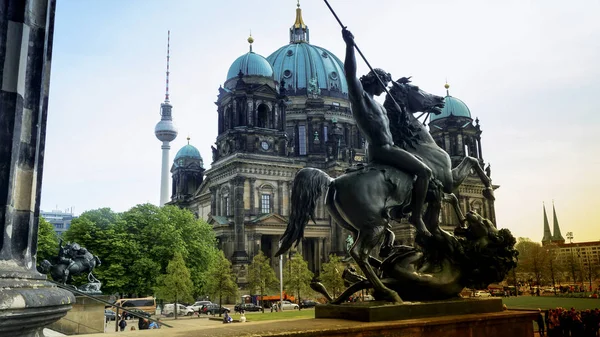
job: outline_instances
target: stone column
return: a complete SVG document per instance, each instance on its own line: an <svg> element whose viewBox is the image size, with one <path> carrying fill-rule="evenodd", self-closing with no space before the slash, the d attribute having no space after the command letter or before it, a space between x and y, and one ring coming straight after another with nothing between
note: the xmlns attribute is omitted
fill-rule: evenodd
<svg viewBox="0 0 600 337"><path fill-rule="evenodd" d="M246 239L244 223L244 204L243 200L244 194L244 185L245 177L239 176L233 178L231 182L232 189L230 195L233 201L234 230L235 234L235 250L233 256L233 263L247 263L248 259L248 255L245 248L245 243Z"/></svg>
<svg viewBox="0 0 600 337"><path fill-rule="evenodd" d="M293 180L291 180L287 182L287 184L288 190L287 188L288 196L287 215L291 215L292 201L292 194Z"/></svg>
<svg viewBox="0 0 600 337"><path fill-rule="evenodd" d="M283 182L278 180L277 183L277 199L278 203L277 214L282 215L283 215Z"/></svg>
<svg viewBox="0 0 600 337"><path fill-rule="evenodd" d="M256 178L249 178L249 186L250 192L249 190L250 198L250 215L256 215L255 198L256 193L255 188L255 186Z"/></svg>
<svg viewBox="0 0 600 337"><path fill-rule="evenodd" d="M41 336L43 328L64 316L75 300L71 292L58 288L46 281L46 277L36 271L37 241L47 113L54 22L55 0L7 0L2 2L0 14L0 55L2 74L0 78L0 336Z"/></svg>

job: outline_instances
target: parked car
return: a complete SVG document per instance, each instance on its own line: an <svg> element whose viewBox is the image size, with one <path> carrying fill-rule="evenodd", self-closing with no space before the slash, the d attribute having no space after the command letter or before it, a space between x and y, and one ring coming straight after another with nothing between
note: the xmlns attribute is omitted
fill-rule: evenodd
<svg viewBox="0 0 600 337"><path fill-rule="evenodd" d="M211 315L220 314L224 314L225 312L229 313L230 309L226 307L218 306L220 305L212 303L207 305L206 306L205 304L201 310L201 313L206 314L213 314Z"/></svg>
<svg viewBox="0 0 600 337"><path fill-rule="evenodd" d="M192 307L195 312L201 312L202 308L206 305L213 304L215 304L210 301L198 301L196 302L189 307Z"/></svg>
<svg viewBox="0 0 600 337"><path fill-rule="evenodd" d="M281 302L281 306L280 306L282 310L299 309L299 305L295 303L290 302L290 301L285 300Z"/></svg>
<svg viewBox="0 0 600 337"><path fill-rule="evenodd" d="M312 308L316 306L317 302L312 300L302 300L300 303L300 308Z"/></svg>
<svg viewBox="0 0 600 337"><path fill-rule="evenodd" d="M242 303L244 304L239 304L235 305L234 310L235 312L248 311L252 312L253 311L258 312L256 311L260 311L263 309L261 307L252 303Z"/></svg>
<svg viewBox="0 0 600 337"><path fill-rule="evenodd" d="M139 318L138 316L134 316L131 312L132 312L139 315L139 316L146 317L151 317L151 314L140 309L132 308L133 309L128 309L128 312L124 312L122 316L126 319L132 319Z"/></svg>
<svg viewBox="0 0 600 337"><path fill-rule="evenodd" d="M105 310L105 314L104 312L105 318L106 322L107 321L111 320L112 321L116 320L116 312L112 310L106 309Z"/></svg>
<svg viewBox="0 0 600 337"><path fill-rule="evenodd" d="M195 311L194 310L191 306L187 307L182 304L177 304L177 312L178 316L189 316L193 315ZM175 315L174 308L174 304L165 304L163 308L162 314L168 316L166 317L171 317Z"/></svg>
<svg viewBox="0 0 600 337"><path fill-rule="evenodd" d="M490 293L486 291L482 291L480 290L481 291L476 291L474 295L474 297L491 297L491 294Z"/></svg>

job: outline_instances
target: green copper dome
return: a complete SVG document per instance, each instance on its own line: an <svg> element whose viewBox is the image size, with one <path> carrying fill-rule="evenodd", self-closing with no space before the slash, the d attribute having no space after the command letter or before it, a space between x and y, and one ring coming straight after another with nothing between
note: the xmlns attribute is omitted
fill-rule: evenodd
<svg viewBox="0 0 600 337"><path fill-rule="evenodd" d="M262 56L251 51L236 59L230 67L227 76L227 80L229 80L237 77L240 71L246 76L254 76L273 77L273 69L268 61Z"/></svg>
<svg viewBox="0 0 600 337"><path fill-rule="evenodd" d="M441 114L437 115L431 114L429 119L432 121L452 116L459 117L465 117L471 119L471 114L469 109L465 103L459 99L448 95L445 98L445 105L443 109Z"/></svg>
<svg viewBox="0 0 600 337"><path fill-rule="evenodd" d="M174 159L175 161L179 159L184 158L197 159L202 160L202 158L198 149L191 145L187 144L188 145L183 146L177 153Z"/></svg>
<svg viewBox="0 0 600 337"><path fill-rule="evenodd" d="M309 44L308 42L301 42L297 43L291 43L282 47L266 58L272 64L275 75L275 80L279 81L284 80L289 95L305 95L310 85L311 81L317 85L323 96L347 96L348 90L343 64L334 54L323 48Z"/></svg>

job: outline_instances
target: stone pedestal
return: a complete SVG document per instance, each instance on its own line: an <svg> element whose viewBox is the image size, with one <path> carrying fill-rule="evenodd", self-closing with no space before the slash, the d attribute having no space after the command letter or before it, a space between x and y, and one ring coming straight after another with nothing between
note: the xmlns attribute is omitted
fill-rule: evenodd
<svg viewBox="0 0 600 337"><path fill-rule="evenodd" d="M374 301L346 303L339 305L328 304L318 305L315 308L315 318L335 318L367 322L388 321L452 315L471 314L481 314L503 311L501 298L469 298L467 299L462 299L439 301L417 302L407 302L403 304L391 304L384 302L378 302Z"/></svg>
<svg viewBox="0 0 600 337"><path fill-rule="evenodd" d="M58 288L46 281L46 277L36 272L36 263L39 211L45 142L45 138L55 5L55 0L4 0L0 13L0 90L0 336L42 336L42 328L65 315L75 300L72 293Z"/></svg>
<svg viewBox="0 0 600 337"><path fill-rule="evenodd" d="M4 278L0 278L0 336L23 336L27 337L32 336L43 336L42 331L44 327L64 316L70 308L75 299L72 293L59 288L44 280L10 279Z"/></svg>
<svg viewBox="0 0 600 337"><path fill-rule="evenodd" d="M82 296L76 296L76 301L72 306L73 308L67 314L67 315L58 321L50 325L49 328L67 335L73 335L82 334L103 333L105 320L104 312L105 304L88 297ZM111 298L108 296L101 295L92 297L107 301ZM115 329L115 321L110 321L111 327L110 331Z"/></svg>

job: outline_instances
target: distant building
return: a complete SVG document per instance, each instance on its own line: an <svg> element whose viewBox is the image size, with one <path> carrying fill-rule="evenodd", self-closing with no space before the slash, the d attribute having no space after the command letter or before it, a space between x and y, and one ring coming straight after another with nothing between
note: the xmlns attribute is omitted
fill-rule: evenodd
<svg viewBox="0 0 600 337"><path fill-rule="evenodd" d="M562 272L565 279L574 282L578 282L589 281L590 275L593 280L596 278L597 270L600 265L600 241L576 242L572 242L573 236L572 232L565 233L570 242L565 244L565 238L562 236L557 217L555 208L553 203L553 232L550 231L549 223L545 208L543 205L544 231L542 244L551 255L551 261L561 267Z"/></svg>
<svg viewBox="0 0 600 337"><path fill-rule="evenodd" d="M71 222L74 218L76 218L73 214L66 211L54 210L50 212L41 211L40 214L44 219L53 225L54 229L60 237L64 232L70 228Z"/></svg>

